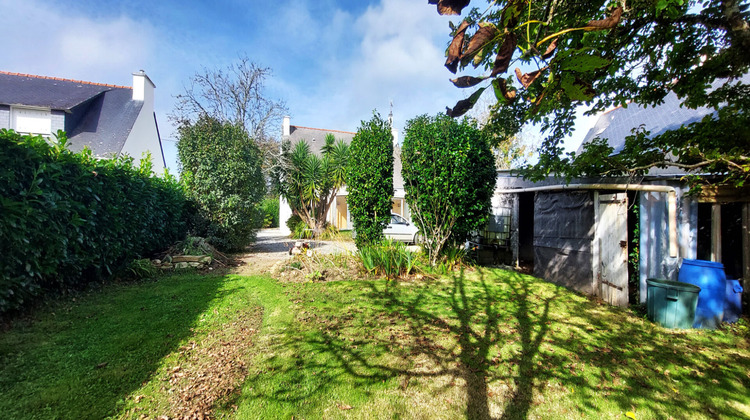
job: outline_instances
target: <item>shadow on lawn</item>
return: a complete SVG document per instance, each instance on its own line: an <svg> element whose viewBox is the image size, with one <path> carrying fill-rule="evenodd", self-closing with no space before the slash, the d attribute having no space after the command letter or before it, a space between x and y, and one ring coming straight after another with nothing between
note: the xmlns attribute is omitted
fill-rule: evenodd
<svg viewBox="0 0 750 420"><path fill-rule="evenodd" d="M592 417L624 415L628 411L651 411L650 418L683 418L701 416L712 418L746 417L731 401L747 405L746 389L750 384L748 351L737 352L729 340L722 341L708 332L670 332L636 318L623 310L600 304L551 284L516 273L481 271L467 278L463 272L453 275L451 281L408 285L392 285L379 282L357 283L356 287L371 288L361 295L367 303L350 303L344 311L309 310L300 314L295 321L310 328L290 328L278 346L299 357L291 364L282 357L270 359L268 374L284 376L285 382L271 388L257 387L253 397L285 403L314 404L316 395L323 395L339 386L377 393L380 386L408 388L412 380L451 378L431 397L441 401L441 392L448 394L456 381L465 382L465 417L475 419L502 418L526 418L538 404L548 417Z"/></svg>
<svg viewBox="0 0 750 420"><path fill-rule="evenodd" d="M48 418L103 418L115 414L118 406L153 375L158 370L163 358L174 352L181 341L192 335L196 320L216 297L224 277L215 276L190 279L182 276L151 282L118 286L75 299L75 303L61 302L28 321L17 322L13 329L0 334L0 360L6 361L0 368L0 395L8 399L2 406L5 418L43 417Z"/></svg>

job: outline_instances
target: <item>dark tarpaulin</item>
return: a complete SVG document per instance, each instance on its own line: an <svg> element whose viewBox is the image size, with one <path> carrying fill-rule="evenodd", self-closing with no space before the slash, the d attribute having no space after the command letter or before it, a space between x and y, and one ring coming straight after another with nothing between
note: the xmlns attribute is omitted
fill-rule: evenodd
<svg viewBox="0 0 750 420"><path fill-rule="evenodd" d="M595 220L593 192L566 192L552 193L540 192L535 195L534 234L534 275L555 283L586 294L593 294L592 243L594 236L594 218Z"/></svg>

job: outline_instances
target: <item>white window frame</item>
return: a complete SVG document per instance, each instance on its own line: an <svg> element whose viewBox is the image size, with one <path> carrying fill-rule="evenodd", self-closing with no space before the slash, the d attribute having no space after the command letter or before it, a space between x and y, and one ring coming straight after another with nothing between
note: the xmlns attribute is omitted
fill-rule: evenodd
<svg viewBox="0 0 750 420"><path fill-rule="evenodd" d="M35 107L23 106L10 106L10 128L19 133L26 134L30 134L46 136L48 137L52 135L52 113L50 108ZM46 119L49 124L46 132L37 131L19 130L17 123L17 116L20 111L38 111L46 113L47 118Z"/></svg>

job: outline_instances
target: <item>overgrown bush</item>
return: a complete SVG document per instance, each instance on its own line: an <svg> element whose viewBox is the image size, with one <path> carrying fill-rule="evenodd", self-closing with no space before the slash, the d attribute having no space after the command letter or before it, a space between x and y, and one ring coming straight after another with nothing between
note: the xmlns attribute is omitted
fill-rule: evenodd
<svg viewBox="0 0 750 420"><path fill-rule="evenodd" d="M382 275L391 280L395 279L401 276L410 274L414 269L416 259L415 254L407 250L405 244L391 240L387 240L376 244L366 245L359 248L358 255L363 267L367 273L377 275Z"/></svg>
<svg viewBox="0 0 750 420"><path fill-rule="evenodd" d="M185 123L179 127L179 135L178 152L181 165L181 179L190 197L196 202L199 213L209 222L201 226L204 230L192 233L208 238L209 242L224 250L240 250L250 243L263 222L263 214L259 205L265 193L265 183L261 170L262 157L258 148L241 125L224 122L203 115L193 124Z"/></svg>
<svg viewBox="0 0 750 420"><path fill-rule="evenodd" d="M185 196L182 188L173 177L166 175L161 178L152 175L149 156L140 161L140 167L134 166L132 158L96 159L88 149L78 154L66 149L67 140L63 132L58 132L58 141L51 144L40 136L22 136L12 131L0 130L0 244L0 312L18 309L48 291L62 291L78 288L92 281L102 280L134 259L166 248L185 234Z"/></svg>
<svg viewBox="0 0 750 420"><path fill-rule="evenodd" d="M393 187L393 140L390 124L385 121L376 113L369 122L362 121L360 126L351 143L349 154L349 169L347 181L348 196L347 200L356 235L354 238L358 248L378 242L383 238L383 230L389 222L392 207Z"/></svg>
<svg viewBox="0 0 750 420"><path fill-rule="evenodd" d="M267 198L262 201L261 206L264 215L263 218L263 228L274 228L279 227L279 219L280 203L278 197L273 197L271 198Z"/></svg>

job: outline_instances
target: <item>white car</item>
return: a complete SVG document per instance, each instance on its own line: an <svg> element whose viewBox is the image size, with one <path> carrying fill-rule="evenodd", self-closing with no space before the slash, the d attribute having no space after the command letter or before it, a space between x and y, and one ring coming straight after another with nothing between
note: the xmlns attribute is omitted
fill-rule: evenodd
<svg viewBox="0 0 750 420"><path fill-rule="evenodd" d="M397 214L391 214L391 221L386 227L383 232L386 238L397 241L416 244L421 241L421 237L418 232L418 228L409 222L401 216Z"/></svg>

